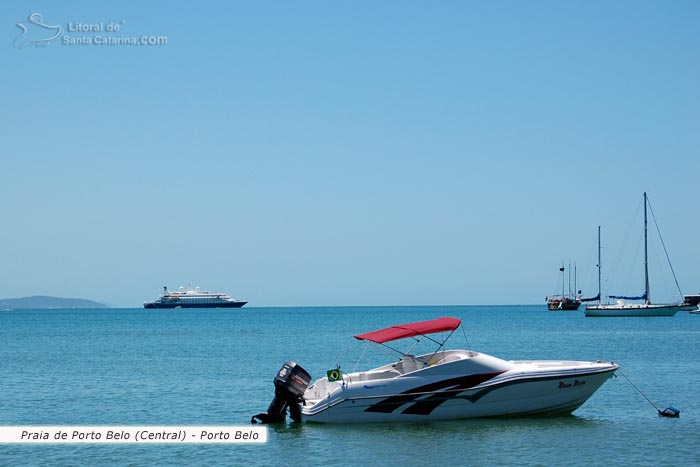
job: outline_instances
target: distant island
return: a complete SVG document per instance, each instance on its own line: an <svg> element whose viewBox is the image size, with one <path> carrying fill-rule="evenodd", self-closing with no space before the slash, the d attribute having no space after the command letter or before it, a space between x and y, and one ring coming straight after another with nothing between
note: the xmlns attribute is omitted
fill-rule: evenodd
<svg viewBox="0 0 700 467"><path fill-rule="evenodd" d="M33 296L29 297L0 299L0 310L35 309L73 309L96 308L110 308L107 305L87 299L71 298L65 298L46 296Z"/></svg>

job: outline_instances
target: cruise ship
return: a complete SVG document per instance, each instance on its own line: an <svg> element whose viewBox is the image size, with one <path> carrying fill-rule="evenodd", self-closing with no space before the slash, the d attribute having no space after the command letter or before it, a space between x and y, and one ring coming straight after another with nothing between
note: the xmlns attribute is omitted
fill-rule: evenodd
<svg viewBox="0 0 700 467"><path fill-rule="evenodd" d="M180 287L176 292L171 292L167 287L163 287L163 293L154 301L144 303L144 308L239 308L245 305L247 301L240 301L232 298L228 295L223 293L214 293L206 291L202 291L199 287L193 288L190 286L186 287Z"/></svg>

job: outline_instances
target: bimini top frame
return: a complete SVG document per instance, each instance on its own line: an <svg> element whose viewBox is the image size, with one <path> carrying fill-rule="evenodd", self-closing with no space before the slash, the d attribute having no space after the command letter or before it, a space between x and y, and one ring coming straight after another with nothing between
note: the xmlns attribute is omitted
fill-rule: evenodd
<svg viewBox="0 0 700 467"><path fill-rule="evenodd" d="M442 317L436 319L411 323L396 325L383 329L353 336L356 339L381 344L390 349L402 355L407 355L420 340L424 337L438 344L438 348L435 350L434 355L441 349L452 334L461 324L461 320L451 317ZM402 352L387 345L385 343L411 337L416 339L416 343L406 352ZM428 335L448 331L451 333L441 342L432 338Z"/></svg>

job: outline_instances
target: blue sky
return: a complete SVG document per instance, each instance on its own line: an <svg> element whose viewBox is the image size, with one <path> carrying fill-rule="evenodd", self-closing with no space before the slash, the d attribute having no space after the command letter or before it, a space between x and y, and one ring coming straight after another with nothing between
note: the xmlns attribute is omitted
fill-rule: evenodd
<svg viewBox="0 0 700 467"><path fill-rule="evenodd" d="M174 287L188 283L227 293L260 306L335 305L488 304L539 303L556 291L560 261L576 263L580 288L595 295L596 227L602 224L605 272L642 224L632 218L647 190L683 292L700 292L697 203L700 199L700 4L692 1L548 2L211 2L127 4L95 2L21 2L3 2L0 165L2 172L0 215L0 298L41 294L90 298L117 306L133 307L155 297L163 285ZM31 13L40 13L45 24L63 27L63 36L45 46L16 47L21 28ZM65 45L63 37L168 37L163 45ZM120 32L68 32L69 24L120 24ZM619 273L633 294L642 286L638 269ZM652 283L658 299L670 286L654 284L663 274L653 268Z"/></svg>

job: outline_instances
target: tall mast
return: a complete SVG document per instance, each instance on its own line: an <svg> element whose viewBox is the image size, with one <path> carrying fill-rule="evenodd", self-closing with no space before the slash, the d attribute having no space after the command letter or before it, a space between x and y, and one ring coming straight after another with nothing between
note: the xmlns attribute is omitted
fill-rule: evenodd
<svg viewBox="0 0 700 467"><path fill-rule="evenodd" d="M565 276L564 272L565 270L564 265L562 260L562 267L561 265L560 270L562 273L562 292L561 296L563 300L564 297L564 295L565 285L564 280Z"/></svg>
<svg viewBox="0 0 700 467"><path fill-rule="evenodd" d="M598 226L598 265L597 263L598 271L598 300L599 306L601 303L601 298L602 300L601 291L601 228L602 227Z"/></svg>
<svg viewBox="0 0 700 467"><path fill-rule="evenodd" d="M647 195L644 191L644 250L645 258L644 263L645 271L645 293L646 297L645 302L646 304L650 304L649 286L648 263L647 233Z"/></svg>

